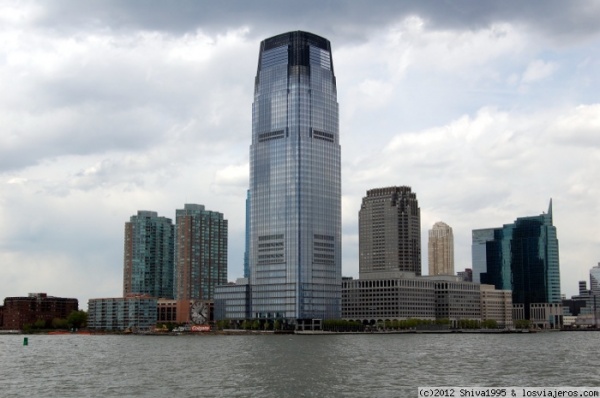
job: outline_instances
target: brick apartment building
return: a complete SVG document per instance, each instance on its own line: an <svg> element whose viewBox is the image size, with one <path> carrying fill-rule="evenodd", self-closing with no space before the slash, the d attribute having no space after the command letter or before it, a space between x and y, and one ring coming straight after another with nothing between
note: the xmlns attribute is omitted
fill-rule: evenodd
<svg viewBox="0 0 600 398"><path fill-rule="evenodd" d="M65 298L48 296L46 293L31 293L26 297L8 297L4 299L4 306L0 308L0 329L9 330L21 330L25 324L29 324L33 325L37 320L44 320L49 327L53 319L56 318L66 319L71 312L78 310L78 300L74 298Z"/></svg>

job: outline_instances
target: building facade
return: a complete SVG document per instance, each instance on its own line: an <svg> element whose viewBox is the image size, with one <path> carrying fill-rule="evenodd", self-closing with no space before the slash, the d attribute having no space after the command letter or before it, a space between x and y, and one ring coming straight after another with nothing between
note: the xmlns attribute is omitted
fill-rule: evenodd
<svg viewBox="0 0 600 398"><path fill-rule="evenodd" d="M447 321L450 327L461 327L461 321L467 320L479 322L487 320L496 320L499 327L512 328L512 297L510 291L498 291L492 286L466 282L455 276L429 276L419 277L400 272L394 277L385 277L385 273L370 273L369 277L360 279L344 278L342 282L342 319L358 321L366 325L374 325L391 321L413 319Z"/></svg>
<svg viewBox="0 0 600 398"><path fill-rule="evenodd" d="M436 318L449 320L453 326L457 326L460 320L468 320L481 321L481 304L480 285L469 282L465 282L454 276L445 276L437 278L435 277L427 278L434 281L436 298L435 307Z"/></svg>
<svg viewBox="0 0 600 398"><path fill-rule="evenodd" d="M222 213L206 210L203 205L195 204L185 204L183 209L176 209L176 217L175 272L175 295L177 300L213 300L215 287L227 282L228 221L224 217Z"/></svg>
<svg viewBox="0 0 600 398"><path fill-rule="evenodd" d="M335 78L329 41L311 33L297 31L274 36L261 42L254 94L252 140L250 148L250 228L249 257L252 318L283 319L291 323L340 317L341 259L341 186L338 108Z"/></svg>
<svg viewBox="0 0 600 398"><path fill-rule="evenodd" d="M506 224L501 228L474 230L472 251L473 257L473 281L485 284L491 284L501 290L512 290L513 304L523 304L524 318L530 320L532 304L561 304L558 242L556 229L553 225L552 210L552 201L550 201L548 212L537 216L517 218L513 224Z"/></svg>
<svg viewBox="0 0 600 398"><path fill-rule="evenodd" d="M598 265L591 268L589 273L590 275L590 294L593 296L599 297L599 301L600 299L600 262Z"/></svg>
<svg viewBox="0 0 600 398"><path fill-rule="evenodd" d="M420 212L416 195L408 186L372 189L367 192L367 196L363 198L359 214L359 272L360 278L371 272L391 271L411 272L421 276L421 245Z"/></svg>
<svg viewBox="0 0 600 398"><path fill-rule="evenodd" d="M49 296L45 293L31 293L26 297L8 297L4 299L4 305L2 308L2 321L0 324L0 329L11 330L21 330L27 325L32 325L39 321L43 321L46 327L51 327L53 318L66 319L72 311L78 311L78 300L74 298L66 298Z"/></svg>
<svg viewBox="0 0 600 398"><path fill-rule="evenodd" d="M157 321L157 299L146 295L132 295L122 298L106 298L90 299L88 302L88 328L96 330L119 331L129 330L132 331L148 331L154 329Z"/></svg>
<svg viewBox="0 0 600 398"><path fill-rule="evenodd" d="M238 278L235 283L229 283L225 285L218 286L216 292L214 305L215 313L215 320L243 321L251 318L250 303L251 291L248 278Z"/></svg>
<svg viewBox="0 0 600 398"><path fill-rule="evenodd" d="M123 295L136 294L145 294L155 297L173 298L174 248L174 233L172 220L164 217L159 217L155 211L138 211L137 215L131 216L130 221L125 223Z"/></svg>
<svg viewBox="0 0 600 398"><path fill-rule="evenodd" d="M513 309L512 300L512 292L507 290L496 290L493 285L482 284L480 287L481 316L482 320L491 320L496 321L499 328L504 328L509 329L513 327L512 313Z"/></svg>
<svg viewBox="0 0 600 398"><path fill-rule="evenodd" d="M435 285L433 281L415 277L406 278L344 279L342 283L342 319L358 321L372 325L390 320L404 320L412 318L436 320L436 302Z"/></svg>
<svg viewBox="0 0 600 398"><path fill-rule="evenodd" d="M454 275L454 241L452 228L443 222L436 222L431 230L429 230L428 251L428 255L429 275Z"/></svg>
<svg viewBox="0 0 600 398"><path fill-rule="evenodd" d="M469 282L473 282L473 272L471 268L467 268L463 271L461 271L457 272L457 275L461 280Z"/></svg>

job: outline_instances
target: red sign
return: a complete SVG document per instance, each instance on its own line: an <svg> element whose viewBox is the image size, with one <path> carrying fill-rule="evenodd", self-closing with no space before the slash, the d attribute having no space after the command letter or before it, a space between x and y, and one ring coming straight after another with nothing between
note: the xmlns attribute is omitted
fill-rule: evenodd
<svg viewBox="0 0 600 398"><path fill-rule="evenodd" d="M210 325L194 325L191 327L191 331L194 332L209 332L210 330Z"/></svg>

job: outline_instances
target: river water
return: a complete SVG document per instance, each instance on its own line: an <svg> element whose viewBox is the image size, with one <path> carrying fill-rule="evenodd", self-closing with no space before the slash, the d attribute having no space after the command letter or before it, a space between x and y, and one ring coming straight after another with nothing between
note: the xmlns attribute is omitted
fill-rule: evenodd
<svg viewBox="0 0 600 398"><path fill-rule="evenodd" d="M206 335L195 336L29 335L27 347L23 345L24 335L0 335L0 397L358 397L417 397L417 386L600 386L600 332L549 332L532 334L423 334L295 335L242 335L238 336Z"/></svg>

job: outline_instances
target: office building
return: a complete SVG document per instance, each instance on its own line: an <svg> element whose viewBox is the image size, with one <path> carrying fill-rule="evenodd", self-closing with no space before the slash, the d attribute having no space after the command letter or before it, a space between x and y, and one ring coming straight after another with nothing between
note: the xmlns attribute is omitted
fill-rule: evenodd
<svg viewBox="0 0 600 398"><path fill-rule="evenodd" d="M249 231L250 223L250 192L248 189L245 204L245 240L244 263L244 278L250 278L249 252L250 242L250 229Z"/></svg>
<svg viewBox="0 0 600 398"><path fill-rule="evenodd" d="M386 272L414 273L421 276L421 247L420 210L415 192L406 186L373 189L367 191L367 196L363 198L359 214L359 274L362 279L367 273L387 271Z"/></svg>
<svg viewBox="0 0 600 398"><path fill-rule="evenodd" d="M436 304L436 319L448 319L453 326L458 326L458 322L465 319L479 321L481 320L481 306L480 285L469 282L465 282L454 276L449 276L442 279L436 279L430 278L435 282Z"/></svg>
<svg viewBox="0 0 600 398"><path fill-rule="evenodd" d="M342 282L342 319L360 322L365 325L383 324L388 321L400 321L409 319L434 320L443 320L449 322L448 327L461 328L461 321L467 320L479 322L487 320L495 320L500 328L512 328L512 299L510 291L500 291L489 285L481 285L463 281L458 276L426 276L418 277L407 274L399 274L395 277L386 277L387 272L381 273L369 273L367 277L358 279L344 278Z"/></svg>
<svg viewBox="0 0 600 398"><path fill-rule="evenodd" d="M523 318L530 320L533 309L535 309L536 317L544 311L540 312L541 304L561 304L558 244L556 229L553 225L552 212L552 201L550 201L548 212L537 216L517 218L513 224L507 224L500 228L496 228L473 231L473 244L472 248L473 262L473 281L484 284L493 284L498 290L512 290L513 304L523 304ZM550 306L547 313L554 316L555 308ZM514 319L520 319L520 312Z"/></svg>
<svg viewBox="0 0 600 398"><path fill-rule="evenodd" d="M190 302L190 300L213 300L216 286L227 283L227 274L228 222L224 217L222 213L206 210L205 206L197 204L185 204L183 209L176 209L175 246L175 298L184 302ZM184 318L190 313L182 304L181 309ZM180 323L186 321L186 319L179 319Z"/></svg>
<svg viewBox="0 0 600 398"><path fill-rule="evenodd" d="M403 320L414 318L432 320L436 320L436 300L435 285L433 281L422 278L411 277L405 278L378 278L376 273L371 273L365 278L356 279L346 278L342 281L342 318L348 320L359 321L364 324L374 325L389 320Z"/></svg>
<svg viewBox="0 0 600 398"><path fill-rule="evenodd" d="M590 294L593 296L600 297L600 262L598 265L591 268L590 271Z"/></svg>
<svg viewBox="0 0 600 398"><path fill-rule="evenodd" d="M159 217L155 211L138 211L136 215L130 217L130 221L125 223L123 295L134 294L146 294L153 297L173 298L173 277L174 233L171 218Z"/></svg>
<svg viewBox="0 0 600 398"><path fill-rule="evenodd" d="M429 230L428 253L429 275L454 275L454 241L452 228L443 222L436 222L431 230Z"/></svg>
<svg viewBox="0 0 600 398"><path fill-rule="evenodd" d="M72 311L78 311L78 300L74 298L66 298L49 296L45 293L31 293L26 297L8 297L4 299L4 305L0 307L2 315L2 320L0 323L0 329L11 330L22 330L26 325L33 326L36 322L43 321L45 326L43 327L51 327L53 318L66 319Z"/></svg>
<svg viewBox="0 0 600 398"><path fill-rule="evenodd" d="M252 141L250 148L250 233L249 254L250 284L252 289L251 314L253 318L280 319L297 325L317 319L339 318L341 297L341 200L339 123L336 84L329 41L311 33L297 31L277 35L261 42L254 91Z"/></svg>
<svg viewBox="0 0 600 398"><path fill-rule="evenodd" d="M499 328L513 328L512 312L513 308L512 301L512 292L508 290L496 290L493 285L481 284L480 287L481 316L482 320L491 320L496 321Z"/></svg>
<svg viewBox="0 0 600 398"><path fill-rule="evenodd" d="M251 318L250 307L250 298L251 292L248 278L238 278L235 283L230 283L223 285L217 287L214 302L214 315L216 320L222 320L235 321L239 324L245 320Z"/></svg>

